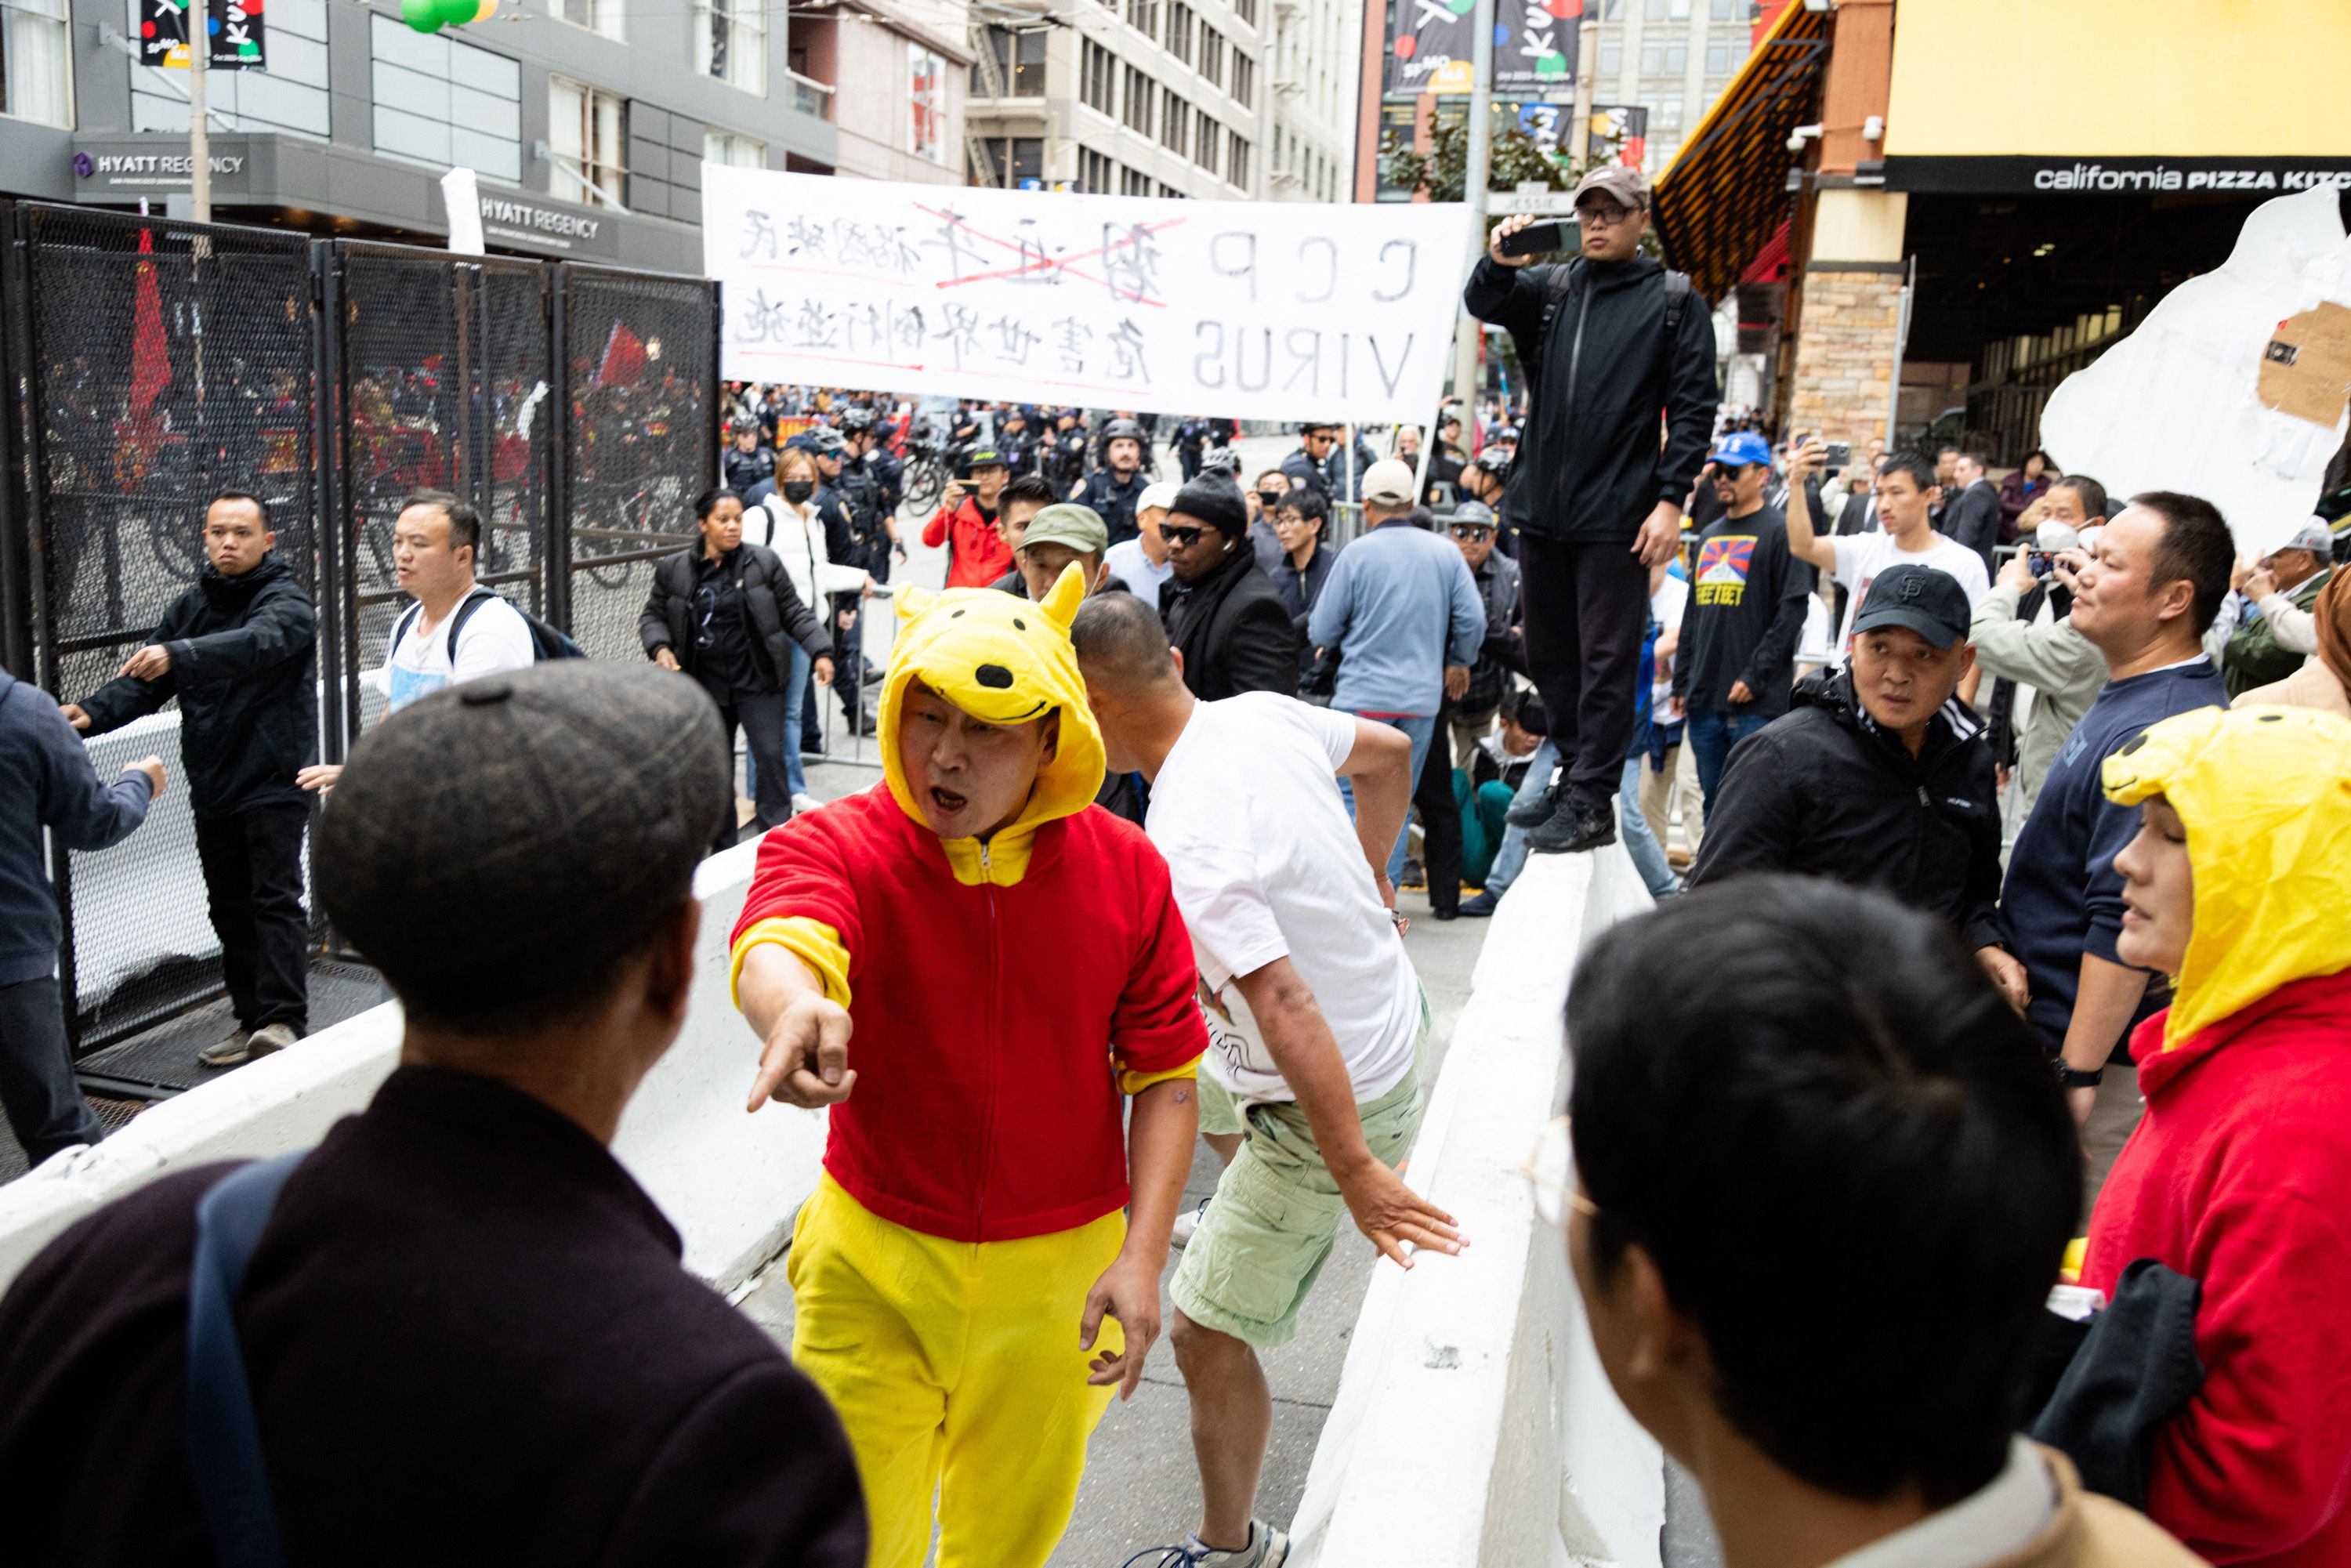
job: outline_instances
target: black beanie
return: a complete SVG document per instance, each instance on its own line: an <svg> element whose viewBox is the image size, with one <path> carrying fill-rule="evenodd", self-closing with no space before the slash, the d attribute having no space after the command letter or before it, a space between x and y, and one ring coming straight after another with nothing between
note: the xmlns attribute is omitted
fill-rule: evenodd
<svg viewBox="0 0 2351 1568"><path fill-rule="evenodd" d="M1229 539L1238 540L1248 536L1249 523L1246 504L1237 486L1228 479L1220 476L1198 477L1182 486L1169 508L1170 517L1179 514L1201 525L1216 528Z"/></svg>

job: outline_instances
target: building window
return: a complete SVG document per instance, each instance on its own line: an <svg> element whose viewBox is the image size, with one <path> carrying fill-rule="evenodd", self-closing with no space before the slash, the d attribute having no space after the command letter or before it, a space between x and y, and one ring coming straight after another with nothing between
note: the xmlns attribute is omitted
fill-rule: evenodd
<svg viewBox="0 0 2351 1568"><path fill-rule="evenodd" d="M1623 57L1623 41L1616 37L1600 40L1597 52L1596 74L1604 78L1621 75Z"/></svg>
<svg viewBox="0 0 2351 1568"><path fill-rule="evenodd" d="M0 14L0 51L5 51L5 71L0 71L0 114L63 128L73 126L70 20L66 0L9 0Z"/></svg>
<svg viewBox="0 0 2351 1568"><path fill-rule="evenodd" d="M1201 76L1212 85L1222 86L1226 41L1216 30L1204 25L1199 30L1199 46L1196 68Z"/></svg>
<svg viewBox="0 0 2351 1568"><path fill-rule="evenodd" d="M1750 19L1750 0L1710 0L1710 18L1715 21L1735 21L1745 22Z"/></svg>
<svg viewBox="0 0 2351 1568"><path fill-rule="evenodd" d="M1181 0L1176 0L1169 5L1167 27L1165 43L1166 48L1179 59L1191 63L1195 27L1195 15L1191 8Z"/></svg>
<svg viewBox="0 0 2351 1568"><path fill-rule="evenodd" d="M1212 174L1217 171L1222 139L1222 127L1204 110L1197 113L1194 147L1196 162Z"/></svg>
<svg viewBox="0 0 2351 1568"><path fill-rule="evenodd" d="M1706 69L1709 75L1721 76L1732 72L1750 51L1744 41L1724 37L1709 37L1707 45Z"/></svg>
<svg viewBox="0 0 2351 1568"><path fill-rule="evenodd" d="M1236 101L1247 107L1254 104L1254 78L1256 65L1255 58L1236 49L1232 57L1232 80L1230 95Z"/></svg>
<svg viewBox="0 0 2351 1568"><path fill-rule="evenodd" d="M1257 0L1233 0L1232 9L1237 18L1249 26L1253 27L1257 25Z"/></svg>
<svg viewBox="0 0 2351 1568"><path fill-rule="evenodd" d="M1156 37L1158 30L1158 0L1126 0L1126 18L1129 24L1148 37Z"/></svg>
<svg viewBox="0 0 2351 1568"><path fill-rule="evenodd" d="M378 14L371 17L373 146L381 153L436 167L466 166L494 179L517 184L521 178L520 69L515 59L457 41L443 34L421 35L397 20Z"/></svg>
<svg viewBox="0 0 2351 1568"><path fill-rule="evenodd" d="M1641 70L1644 75L1680 77L1685 74L1687 63L1687 45L1686 39L1677 38L1669 40L1644 40L1641 48Z"/></svg>
<svg viewBox="0 0 2351 1568"><path fill-rule="evenodd" d="M551 0L550 14L562 20L615 39L623 38L622 0ZM276 16L273 11L271 19L274 26Z"/></svg>
<svg viewBox="0 0 2351 1568"><path fill-rule="evenodd" d="M1625 19L1627 8L1627 0L1603 0L1599 19L1604 22L1618 22Z"/></svg>
<svg viewBox="0 0 2351 1568"><path fill-rule="evenodd" d="M1230 184L1246 190L1249 186L1251 145L1238 130L1229 133L1226 176Z"/></svg>
<svg viewBox="0 0 2351 1568"><path fill-rule="evenodd" d="M764 141L736 132L705 129L705 161L733 167L760 169L767 168L767 146Z"/></svg>
<svg viewBox="0 0 2351 1568"><path fill-rule="evenodd" d="M1114 162L1107 155L1088 148L1081 148L1080 191L1084 193L1113 193Z"/></svg>
<svg viewBox="0 0 2351 1568"><path fill-rule="evenodd" d="M1644 16L1646 20L1686 22L1690 18L1690 0L1645 0Z"/></svg>
<svg viewBox="0 0 2351 1568"><path fill-rule="evenodd" d="M1121 193L1131 196L1147 196L1151 194L1152 181L1139 170L1121 166Z"/></svg>
<svg viewBox="0 0 2351 1568"><path fill-rule="evenodd" d="M1139 68L1129 65L1123 68L1124 95L1122 120L1128 128L1146 135L1150 133L1153 124L1153 95L1155 85L1151 78Z"/></svg>
<svg viewBox="0 0 2351 1568"><path fill-rule="evenodd" d="M1038 137L977 138L981 165L971 172L970 181L974 184L1007 188L1019 188L1024 182L1042 182L1042 139Z"/></svg>
<svg viewBox="0 0 2351 1568"><path fill-rule="evenodd" d="M765 96L767 86L766 0L696 0L695 13L697 68L703 73L751 94Z"/></svg>
<svg viewBox="0 0 2351 1568"><path fill-rule="evenodd" d="M1160 183L1157 191L1158 196L1163 199L1180 199L1185 197L1186 193L1169 183Z"/></svg>
<svg viewBox="0 0 2351 1568"><path fill-rule="evenodd" d="M549 77L550 194L557 198L591 205L625 206L626 105L620 97L556 77Z"/></svg>
<svg viewBox="0 0 2351 1568"><path fill-rule="evenodd" d="M1018 31L992 26L987 29L987 46L992 54L1004 96L1014 98L1042 98L1045 92L1046 32L1040 27ZM975 95L985 96L988 90L979 65L972 68L971 89Z"/></svg>
<svg viewBox="0 0 2351 1568"><path fill-rule="evenodd" d="M1171 92L1163 92L1159 138L1163 144L1179 155L1184 154L1187 149L1191 117L1190 106L1181 98Z"/></svg>
<svg viewBox="0 0 2351 1568"><path fill-rule="evenodd" d="M908 42L908 118L910 152L915 156L941 165L948 162L945 110L947 62L923 44Z"/></svg>
<svg viewBox="0 0 2351 1568"><path fill-rule="evenodd" d="M1081 98L1086 104L1107 116L1115 114L1116 60L1110 51L1091 39L1081 40Z"/></svg>

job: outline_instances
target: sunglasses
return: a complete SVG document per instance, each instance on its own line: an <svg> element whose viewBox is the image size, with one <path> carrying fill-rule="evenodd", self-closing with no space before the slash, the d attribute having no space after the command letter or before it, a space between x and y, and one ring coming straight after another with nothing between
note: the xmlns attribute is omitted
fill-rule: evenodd
<svg viewBox="0 0 2351 1568"><path fill-rule="evenodd" d="M1575 1188L1568 1116L1557 1117L1546 1124L1520 1172L1533 1189L1538 1213L1546 1225L1562 1226L1569 1210L1583 1213L1588 1219L1599 1217L1599 1207Z"/></svg>
<svg viewBox="0 0 2351 1568"><path fill-rule="evenodd" d="M1160 530L1163 539L1173 545L1188 548L1197 543L1206 530L1199 527L1169 526L1163 523Z"/></svg>
<svg viewBox="0 0 2351 1568"><path fill-rule="evenodd" d="M1472 541L1491 538L1493 530L1490 527L1472 524L1468 525L1454 525L1449 528L1450 536L1456 539Z"/></svg>

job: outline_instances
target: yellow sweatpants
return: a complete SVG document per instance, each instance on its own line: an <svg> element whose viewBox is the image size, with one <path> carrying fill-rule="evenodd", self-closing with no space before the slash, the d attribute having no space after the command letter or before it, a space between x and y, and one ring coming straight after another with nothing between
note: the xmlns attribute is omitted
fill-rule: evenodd
<svg viewBox="0 0 2351 1568"><path fill-rule="evenodd" d="M1080 1324L1087 1294L1124 1242L1124 1215L1116 1212L1072 1230L985 1245L955 1242L913 1231L876 1217L826 1175L797 1219L786 1272L796 1301L792 1359L834 1403L855 1451L872 1524L871 1568L919 1568L931 1544L935 1496L939 1568L1040 1568L1068 1526L1090 1437L1114 1390L1085 1383L1092 1355L1123 1345L1116 1320L1105 1319L1094 1351L1079 1349Z"/></svg>

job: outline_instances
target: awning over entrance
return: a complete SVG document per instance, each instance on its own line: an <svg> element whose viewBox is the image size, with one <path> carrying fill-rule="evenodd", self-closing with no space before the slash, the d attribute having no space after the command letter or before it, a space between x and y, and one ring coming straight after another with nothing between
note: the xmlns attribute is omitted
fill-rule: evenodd
<svg viewBox="0 0 2351 1568"><path fill-rule="evenodd" d="M1786 146L1794 128L1815 120L1822 71L1828 55L1831 13L1792 4L1781 16L1656 183L1652 209L1668 264L1689 274L1698 291L1709 301L1722 298L1788 217L1787 171L1801 161Z"/></svg>

